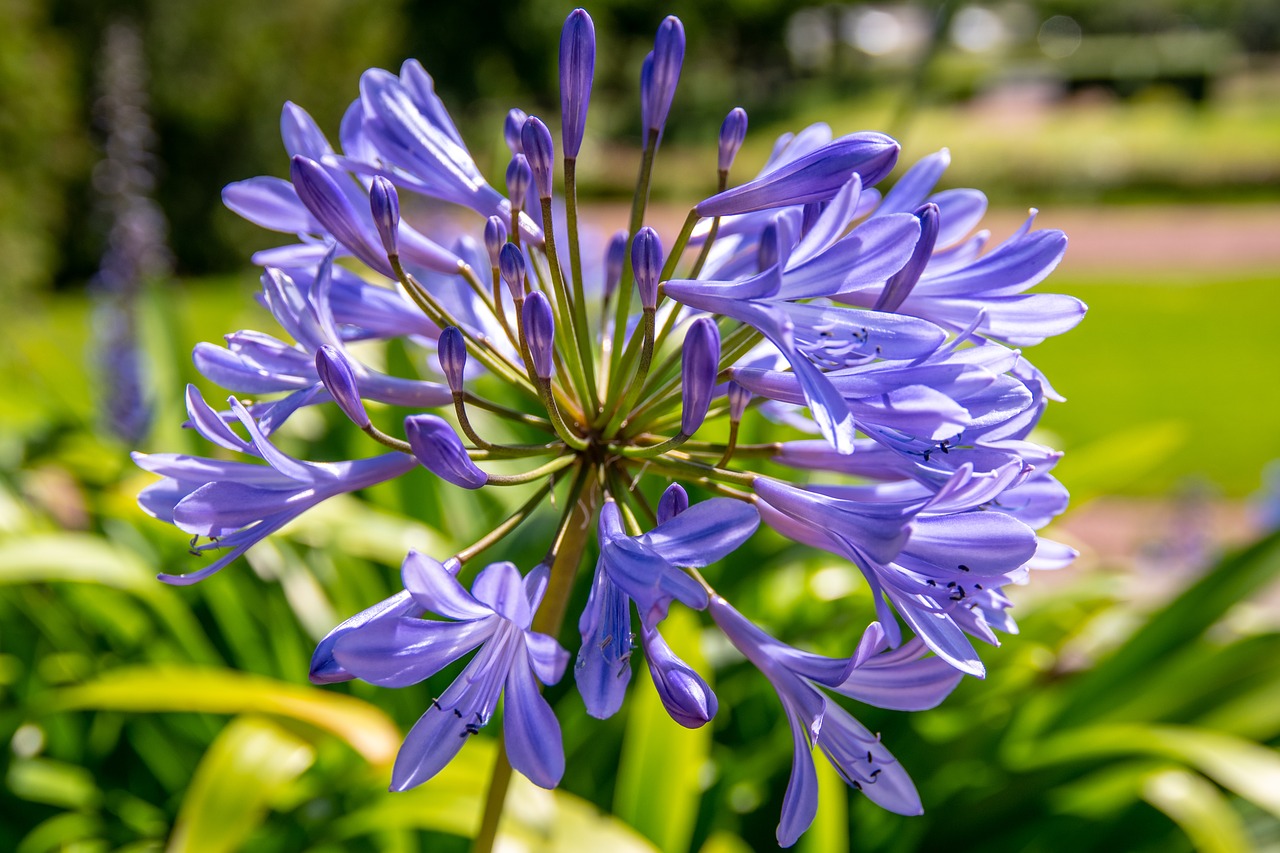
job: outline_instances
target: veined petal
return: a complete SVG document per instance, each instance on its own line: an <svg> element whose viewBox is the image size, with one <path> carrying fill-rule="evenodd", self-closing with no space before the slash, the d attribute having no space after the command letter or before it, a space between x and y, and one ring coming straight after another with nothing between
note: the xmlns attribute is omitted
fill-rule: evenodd
<svg viewBox="0 0 1280 853"><path fill-rule="evenodd" d="M391 620L407 616L420 616L424 611L407 590L403 590L350 617L331 630L318 644L311 658L309 680L314 684L340 683L356 677L343 668L333 656L333 648L340 637L375 620Z"/></svg>
<svg viewBox="0 0 1280 853"><path fill-rule="evenodd" d="M835 242L823 252L799 264L794 263L783 272L781 288L775 296L781 299L797 299L837 295L879 284L903 267L910 258L920 234L920 223L917 217L909 213L887 215L870 220Z"/></svg>
<svg viewBox="0 0 1280 853"><path fill-rule="evenodd" d="M543 788L554 788L563 776L565 763L560 726L550 706L537 688L526 652L522 645L516 652L506 682L503 728L507 753L512 767Z"/></svg>
<svg viewBox="0 0 1280 853"><path fill-rule="evenodd" d="M343 669L364 681L386 687L403 687L423 681L477 647L494 634L498 623L495 617L467 622L442 622L402 616L394 619L374 620L338 638L333 647L333 657Z"/></svg>
<svg viewBox="0 0 1280 853"><path fill-rule="evenodd" d="M476 600L523 630L527 630L532 620L532 613L519 570L510 562L497 562L489 565L477 575L472 585L472 593Z"/></svg>
<svg viewBox="0 0 1280 853"><path fill-rule="evenodd" d="M784 848L792 846L813 822L818 806L818 785L811 745L807 737L807 732L801 721L790 715L794 749L792 769L784 797L779 824L776 831L776 838L779 845Z"/></svg>
<svg viewBox="0 0 1280 853"><path fill-rule="evenodd" d="M753 534L759 524L759 514L751 504L729 498L713 498L694 505L639 537L639 541L653 550L674 566L700 568L715 562L735 550Z"/></svg>
<svg viewBox="0 0 1280 853"><path fill-rule="evenodd" d="M411 550L402 563L401 576L405 588L424 609L452 619L468 621L486 618L494 613L492 608L478 601L471 593L467 592L445 565L415 550Z"/></svg>
<svg viewBox="0 0 1280 853"><path fill-rule="evenodd" d="M225 206L253 224L275 231L294 234L307 233L319 233L324 229L301 201L291 183L279 178L261 176L229 184L222 190L222 199Z"/></svg>

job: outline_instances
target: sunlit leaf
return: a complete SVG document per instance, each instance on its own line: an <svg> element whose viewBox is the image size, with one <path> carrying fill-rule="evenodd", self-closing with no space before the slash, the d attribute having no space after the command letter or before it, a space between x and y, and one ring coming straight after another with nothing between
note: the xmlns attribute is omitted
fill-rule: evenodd
<svg viewBox="0 0 1280 853"><path fill-rule="evenodd" d="M202 758L184 798L168 849L169 853L220 853L240 850L264 818L274 798L313 763L314 751L306 742L264 718L240 717L229 722Z"/></svg>
<svg viewBox="0 0 1280 853"><path fill-rule="evenodd" d="M92 709L143 712L197 712L221 714L259 713L299 720L340 737L381 771L387 769L400 745L401 735L392 720L376 707L356 698L316 688L306 687L223 669L164 665L120 668L89 684L55 692L48 702L53 710Z"/></svg>
<svg viewBox="0 0 1280 853"><path fill-rule="evenodd" d="M1182 770L1170 769L1153 775L1146 780L1142 790L1145 799L1177 823L1200 853L1248 853L1253 850L1242 822L1227 800L1216 787L1197 774Z"/></svg>

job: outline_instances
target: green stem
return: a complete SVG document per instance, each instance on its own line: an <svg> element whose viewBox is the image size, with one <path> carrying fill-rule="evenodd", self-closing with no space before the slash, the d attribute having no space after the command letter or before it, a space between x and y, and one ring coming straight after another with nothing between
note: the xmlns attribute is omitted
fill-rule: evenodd
<svg viewBox="0 0 1280 853"><path fill-rule="evenodd" d="M596 382L594 361L587 319L578 225L576 179L576 158L565 158L564 165L566 212L569 244L570 268L573 287L573 316L578 348L587 387L587 411L595 412L600 406Z"/></svg>
<svg viewBox="0 0 1280 853"><path fill-rule="evenodd" d="M487 485L494 486L511 486L522 485L538 481L563 469L577 462L577 455L565 455L552 460L539 467L520 474L510 475L488 475Z"/></svg>
<svg viewBox="0 0 1280 853"><path fill-rule="evenodd" d="M588 542L599 497L592 466L582 466L568 496L568 508L562 519L556 541L547 589L531 626L532 630L554 637L559 635L576 575ZM474 853L492 853L512 773L501 732L499 732L497 754L480 828L472 849Z"/></svg>

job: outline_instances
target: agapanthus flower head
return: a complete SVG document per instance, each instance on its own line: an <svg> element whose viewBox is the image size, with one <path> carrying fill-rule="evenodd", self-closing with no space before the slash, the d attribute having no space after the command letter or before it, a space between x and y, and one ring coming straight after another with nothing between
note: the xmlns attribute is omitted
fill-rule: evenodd
<svg viewBox="0 0 1280 853"><path fill-rule="evenodd" d="M714 624L777 692L796 750L777 838L789 846L811 822L818 803L812 751L818 746L847 782L887 809L913 815L924 807L904 767L828 693L895 710L922 710L942 700L963 676L986 673L972 639L992 644L1015 629L1004 587L1069 563L1075 552L1040 533L1068 502L1052 472L1060 454L1030 437L1056 392L1021 349L1074 327L1085 307L1072 297L1027 291L1053 270L1066 246L1062 233L1026 225L990 251L978 226L987 201L976 189L933 190L951 156L945 150L925 157L882 194L901 151L897 140L870 130L835 138L824 124L782 136L757 176L729 181L746 129L746 113L731 110L715 142L717 193L693 204L683 229L665 244L649 223L648 186L685 58L684 26L667 17L640 69L645 149L629 226L611 236L578 201L575 179L594 73L594 31L586 12L575 10L561 32L561 156L544 121L513 108L502 126L512 157L502 197L481 173L421 64L365 72L335 149L303 110L288 104L281 125L292 179L254 178L225 188L231 209L298 242L261 252L263 301L282 332L239 331L194 351L204 377L257 401L216 413L193 387L188 393L189 424L205 439L250 461L138 453L137 464L162 476L138 497L145 511L196 536L193 553L229 548L214 564L164 580L185 584L208 577L318 502L402 475L420 465L451 487L526 491L512 515L452 554L410 553L402 568L403 591L345 620L318 644L309 675L319 684L358 678L391 688L415 684L474 652L458 679L429 705L406 739L390 781L398 791L432 778L503 705L503 735L511 765L541 786L556 785L565 769L558 721L537 686L557 682L566 664L564 620L576 587L590 587L576 623L574 685L589 716L607 719L624 705L637 654L643 657L660 700L676 724L697 728L723 712L706 678L671 649L661 629L674 608ZM860 573L876 616L846 657L823 657L783 644L731 607L715 586L752 583L751 566L718 567L763 524L791 540L847 559ZM345 462L308 462L286 455L270 438L300 407L334 403L384 452ZM547 504L562 516L534 559L472 566ZM389 340L441 376L388 376L357 356ZM458 206L458 230L417 231L403 192ZM740 445L739 425L756 417L801 433L800 439ZM411 410L389 435L370 422L368 399ZM551 198L556 168L563 168L564 204ZM593 573L584 570L592 541L599 550ZM523 213L531 185L539 200Z"/></svg>

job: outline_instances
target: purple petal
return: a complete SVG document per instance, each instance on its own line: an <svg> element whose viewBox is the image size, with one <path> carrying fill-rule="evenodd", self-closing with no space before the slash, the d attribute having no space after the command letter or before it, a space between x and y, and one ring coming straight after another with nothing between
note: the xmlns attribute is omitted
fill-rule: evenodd
<svg viewBox="0 0 1280 853"><path fill-rule="evenodd" d="M693 505L641 536L639 540L674 566L701 568L721 559L736 549L754 533L759 524L759 515L755 507L748 503L729 498L713 498Z"/></svg>
<svg viewBox="0 0 1280 853"><path fill-rule="evenodd" d="M867 132L843 137L739 187L733 188L703 201L696 206L697 213L704 217L720 216L831 199L856 171L861 176L863 186L872 186L890 172L897 159L899 147L897 142L882 134Z"/></svg>
<svg viewBox="0 0 1280 853"><path fill-rule="evenodd" d="M818 784L811 746L801 723L792 716L791 721L794 749L792 769L784 797L779 824L776 831L777 842L782 847L791 847L812 823L817 811L818 801Z"/></svg>
<svg viewBox="0 0 1280 853"><path fill-rule="evenodd" d="M402 616L394 619L374 620L338 638L333 647L333 657L341 667L359 679L384 687L402 687L417 683L433 675L483 643L493 635L498 623L494 617L468 622L442 622Z"/></svg>
<svg viewBox="0 0 1280 853"><path fill-rule="evenodd" d="M543 788L554 788L563 776L565 764L560 726L550 706L538 690L523 647L516 654L506 681L503 728L507 753L512 767Z"/></svg>
<svg viewBox="0 0 1280 853"><path fill-rule="evenodd" d="M414 617L422 615L422 608L406 589L350 617L331 630L318 644L311 659L309 674L309 680L314 684L329 684L347 681L355 677L338 663L333 655L334 644L344 635L373 621L393 620L402 617Z"/></svg>
<svg viewBox="0 0 1280 853"><path fill-rule="evenodd" d="M520 572L512 562L497 562L489 565L478 574L472 585L472 593L477 601L491 609L523 630L528 629L533 617Z"/></svg>
<svg viewBox="0 0 1280 853"><path fill-rule="evenodd" d="M492 609L476 600L457 580L454 572L450 572L445 565L415 550L410 550L402 564L401 577L405 588L424 609L452 619L467 621L482 619L494 614Z"/></svg>

